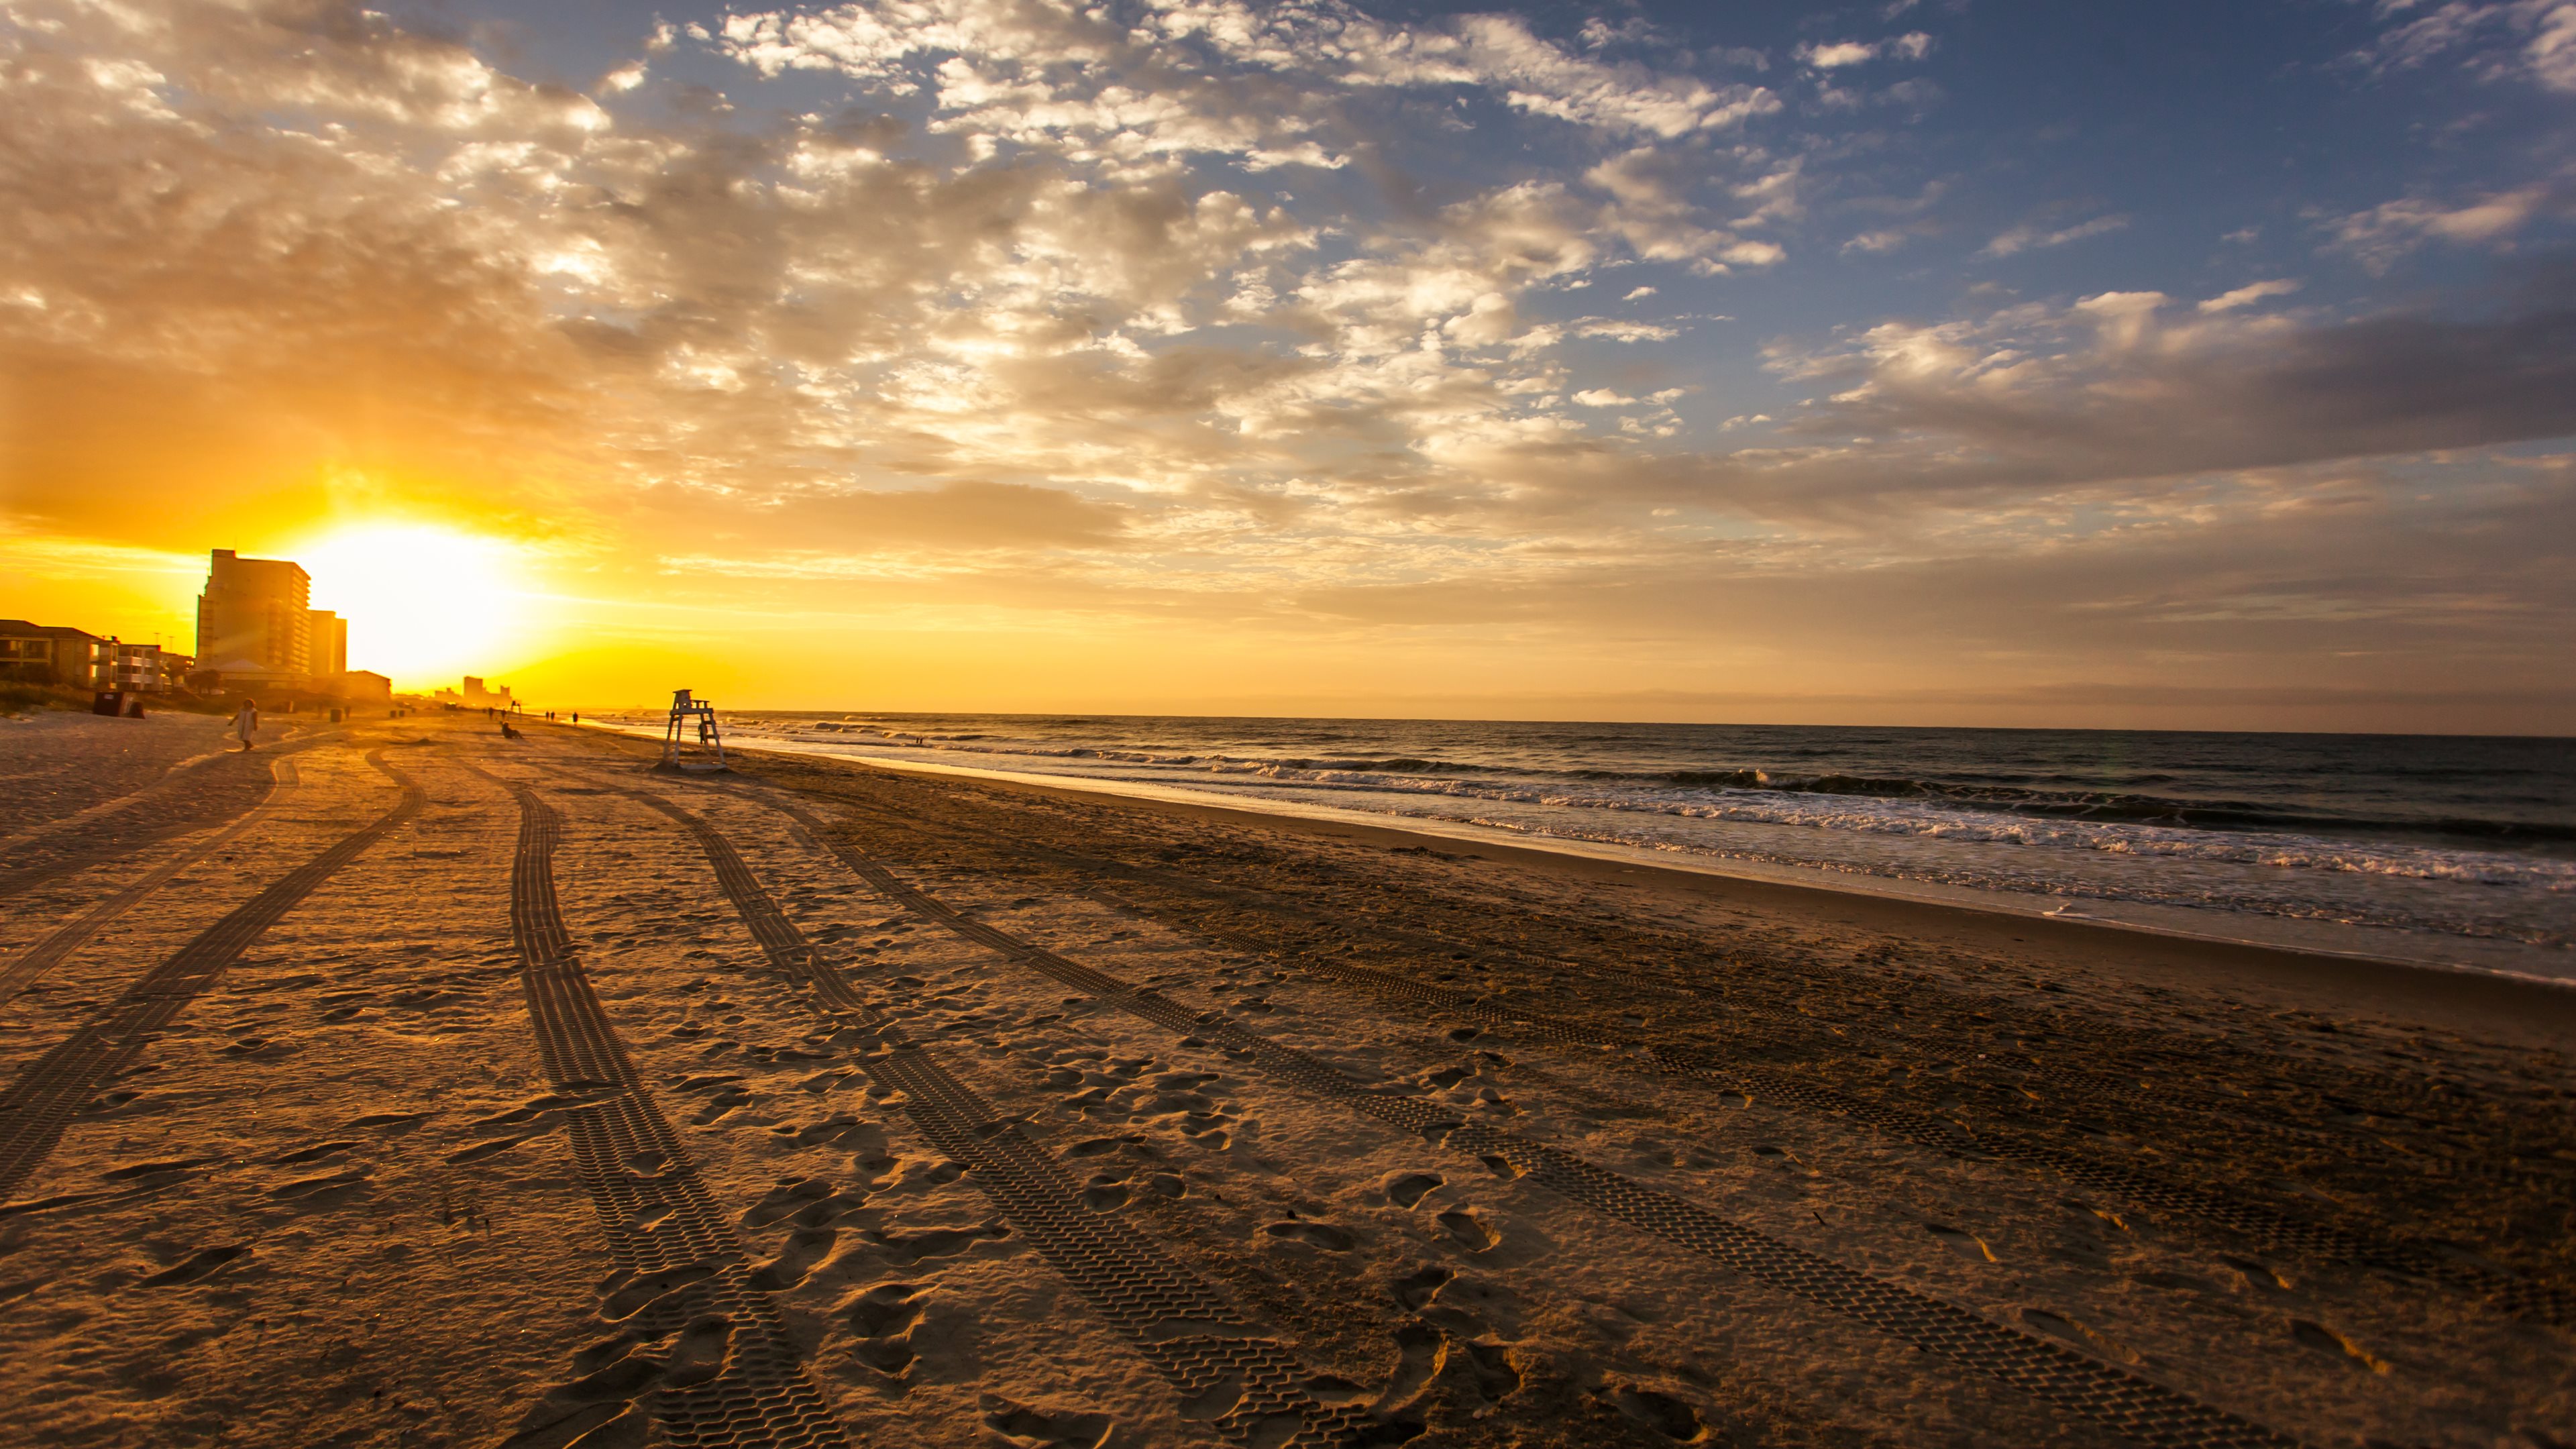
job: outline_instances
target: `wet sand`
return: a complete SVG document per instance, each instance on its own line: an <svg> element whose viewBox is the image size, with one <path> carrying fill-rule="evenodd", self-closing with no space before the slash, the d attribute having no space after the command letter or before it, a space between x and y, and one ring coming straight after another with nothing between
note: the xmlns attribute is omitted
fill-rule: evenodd
<svg viewBox="0 0 2576 1449"><path fill-rule="evenodd" d="M153 776L135 810L83 799L108 828L42 834L38 861L0 860L0 1329L18 1389L0 1444L1270 1444L2554 1444L2576 1441L2570 993L1319 824L756 755L729 779L656 775L637 743L534 724L508 744L477 719L357 727L241 770ZM0 738L0 802L78 747L67 730Z"/></svg>

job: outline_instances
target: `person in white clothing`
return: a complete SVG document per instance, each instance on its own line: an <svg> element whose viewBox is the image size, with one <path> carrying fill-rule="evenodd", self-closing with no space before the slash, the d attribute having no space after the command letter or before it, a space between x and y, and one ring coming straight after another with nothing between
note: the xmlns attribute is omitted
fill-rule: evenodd
<svg viewBox="0 0 2576 1449"><path fill-rule="evenodd" d="M255 748L254 738L258 725L258 711L255 701L245 698L239 706L234 721L234 727L241 741L242 749L246 751Z"/></svg>

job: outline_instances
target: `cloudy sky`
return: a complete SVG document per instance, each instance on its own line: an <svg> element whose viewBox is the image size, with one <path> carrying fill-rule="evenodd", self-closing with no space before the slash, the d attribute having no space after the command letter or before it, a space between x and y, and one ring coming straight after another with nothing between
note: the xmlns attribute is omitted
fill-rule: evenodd
<svg viewBox="0 0 2576 1449"><path fill-rule="evenodd" d="M352 661L413 681L472 664L557 703L634 703L680 683L751 705L2576 731L2576 0L2241 0L2106 7L2025 0L1453 6L1306 0L901 0L783 9L681 5L0 0L0 611L181 644L208 547L307 557L321 603L353 614Z"/></svg>

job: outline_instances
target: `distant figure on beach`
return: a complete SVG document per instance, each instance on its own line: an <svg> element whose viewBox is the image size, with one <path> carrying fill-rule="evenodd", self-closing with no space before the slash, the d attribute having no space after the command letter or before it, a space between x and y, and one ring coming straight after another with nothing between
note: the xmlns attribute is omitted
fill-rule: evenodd
<svg viewBox="0 0 2576 1449"><path fill-rule="evenodd" d="M256 701L246 698L241 702L234 719L234 728L241 742L244 752L255 748L254 739L259 720Z"/></svg>
<svg viewBox="0 0 2576 1449"><path fill-rule="evenodd" d="M499 721L502 734L508 739L517 739L521 737L519 732L512 727L507 718L503 717Z"/></svg>

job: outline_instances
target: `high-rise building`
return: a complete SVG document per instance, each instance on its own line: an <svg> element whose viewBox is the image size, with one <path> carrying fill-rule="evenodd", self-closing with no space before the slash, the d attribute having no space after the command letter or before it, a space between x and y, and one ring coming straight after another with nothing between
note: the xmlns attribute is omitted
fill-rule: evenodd
<svg viewBox="0 0 2576 1449"><path fill-rule="evenodd" d="M281 676L308 676L316 672L312 654L312 618L308 608L310 579L306 571L292 561L239 558L233 549L212 550L209 580L198 604L196 657L204 669L232 669L242 664Z"/></svg>
<svg viewBox="0 0 2576 1449"><path fill-rule="evenodd" d="M308 610L309 673L317 679L326 681L347 672L347 622L331 610Z"/></svg>

